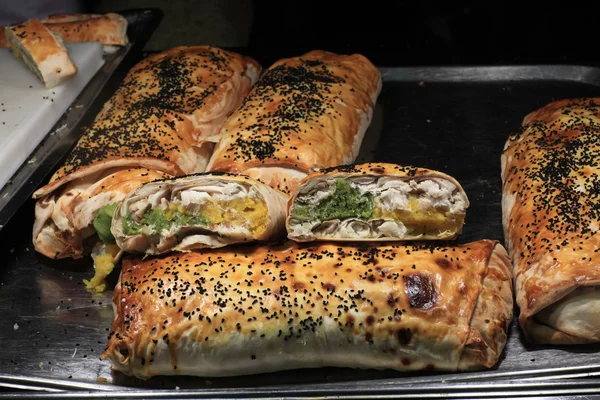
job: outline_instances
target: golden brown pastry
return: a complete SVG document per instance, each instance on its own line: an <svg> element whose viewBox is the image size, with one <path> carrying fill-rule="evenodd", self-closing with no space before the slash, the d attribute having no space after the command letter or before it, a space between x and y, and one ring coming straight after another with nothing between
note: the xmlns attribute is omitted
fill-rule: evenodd
<svg viewBox="0 0 600 400"><path fill-rule="evenodd" d="M127 35L128 21L122 16L115 13L108 13L106 14L53 14L48 16L48 18L42 21L48 28L61 33L66 43L83 42L99 42L104 45L123 46L129 43Z"/></svg>
<svg viewBox="0 0 600 400"><path fill-rule="evenodd" d="M510 136L506 142L501 159L503 187L502 205L505 241L514 265L516 301L520 309L519 321L526 338L531 342L547 344L576 344L600 341L600 268L600 236L598 232L600 225L600 170L598 162L600 154L600 98L582 98L555 101L531 113L524 118L521 129Z"/></svg>
<svg viewBox="0 0 600 400"><path fill-rule="evenodd" d="M53 88L72 78L77 74L78 70L75 64L71 60L65 47L61 35L50 30L43 24L39 20L34 18L26 21L20 24L12 25L5 28L5 35L12 48L13 54L27 66L47 88Z"/></svg>
<svg viewBox="0 0 600 400"><path fill-rule="evenodd" d="M366 240L441 240L452 239L462 232L469 201L461 185L453 178L441 172L421 168L385 163L365 163L356 165L347 165L322 169L309 175L301 181L288 202L286 225L289 238L298 241L329 240L341 241Z"/></svg>
<svg viewBox="0 0 600 400"><path fill-rule="evenodd" d="M122 199L127 192L119 189L117 195L104 185L96 195L84 197L85 207L80 205L85 214L80 216L76 207L80 194L88 191L104 179L116 173L127 174L130 169L151 169L152 173L135 177L136 182L143 183L170 175L179 175L203 171L211 151L210 136L219 130L224 118L240 103L254 81L259 67L255 61L237 54L206 46L176 47L150 56L133 67L115 93L107 102L47 185L37 190L33 195L37 200L33 240L37 251L51 258L81 257L83 253L82 241L97 232L91 225L77 224L77 220L89 223L103 207L113 207L114 202Z"/></svg>
<svg viewBox="0 0 600 400"><path fill-rule="evenodd" d="M143 185L130 192L117 206L112 223L111 231L119 247L125 251L154 255L174 251L188 251L198 249L223 247L235 243L255 241L277 240L284 238L287 195L267 185L246 176L223 173L203 173L168 179L157 180Z"/></svg>
<svg viewBox="0 0 600 400"><path fill-rule="evenodd" d="M115 314L107 348L101 358L110 360L114 369L144 379L158 375L227 376L326 366L376 369L462 371L489 368L497 363L507 340L507 330L512 317L512 300L510 262L503 247L496 241L483 240L466 244L444 247L424 244L406 245L357 245L334 243L299 244L292 241L260 247L251 245L173 255L145 260L125 260L113 298Z"/></svg>
<svg viewBox="0 0 600 400"><path fill-rule="evenodd" d="M216 147L208 167L208 171L226 171L236 173L243 173L289 193L293 191L299 181L314 169L334 166L354 162L366 131L371 121L374 107L381 89L381 77L377 68L362 55L340 55L322 51L312 51L302 56L279 60L267 70L238 109L227 120L223 128L223 137Z"/></svg>
<svg viewBox="0 0 600 400"><path fill-rule="evenodd" d="M115 13L108 13L106 14L51 14L47 18L40 21L48 28L61 35L65 43L92 42L99 42L106 48L128 45L129 41L127 35L128 21L122 16ZM4 33L4 27L2 27L0 33L0 47L11 47Z"/></svg>

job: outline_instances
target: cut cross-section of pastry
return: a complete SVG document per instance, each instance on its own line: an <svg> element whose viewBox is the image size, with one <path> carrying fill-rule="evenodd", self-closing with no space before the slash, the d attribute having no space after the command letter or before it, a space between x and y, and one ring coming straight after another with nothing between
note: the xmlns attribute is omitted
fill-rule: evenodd
<svg viewBox="0 0 600 400"><path fill-rule="evenodd" d="M22 23L6 27L5 30L6 37L12 49L14 55L19 59L30 69L47 88L55 87L76 75L78 71L76 65L72 62L64 45L60 34L50 30L37 19L30 19Z"/></svg>
<svg viewBox="0 0 600 400"><path fill-rule="evenodd" d="M462 232L469 200L461 185L453 178L442 172L386 163L368 163L328 168L312 173L303 180L290 198L286 223L289 238L298 241L327 240L412 240L420 239L433 240L452 239Z"/></svg>
<svg viewBox="0 0 600 400"><path fill-rule="evenodd" d="M172 179L160 180L143 185L130 193L116 208L111 230L120 248L128 252L137 252L149 254L160 254L174 250L181 251L189 251L195 249L222 247L234 243L274 239L280 239L285 236L284 224L287 195L260 182L245 176L222 173L203 173Z"/></svg>

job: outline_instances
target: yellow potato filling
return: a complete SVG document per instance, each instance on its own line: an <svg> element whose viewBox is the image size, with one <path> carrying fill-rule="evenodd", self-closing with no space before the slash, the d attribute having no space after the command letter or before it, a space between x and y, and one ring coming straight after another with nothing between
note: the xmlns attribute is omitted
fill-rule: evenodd
<svg viewBox="0 0 600 400"><path fill-rule="evenodd" d="M105 279L113 270L117 261L116 259L120 250L116 244L110 244L106 246L106 253L100 255L94 258L94 263L95 273L91 280L84 279L83 282L88 290L100 293L104 292L106 289L106 284Z"/></svg>
<svg viewBox="0 0 600 400"><path fill-rule="evenodd" d="M225 222L236 224L242 224L249 223L248 228L253 235L261 235L266 229L268 221L268 212L265 200L249 197L244 197L226 201L208 202L202 205L200 213L210 224L219 224Z"/></svg>
<svg viewBox="0 0 600 400"><path fill-rule="evenodd" d="M460 228L462 221L458 220L449 212L439 211L434 209L422 210L418 210L419 200L415 196L409 198L408 210L402 210L400 209L383 211L379 205L375 205L373 218L392 219L402 222L415 235L421 234L425 238L433 237L442 239L452 237L456 231Z"/></svg>

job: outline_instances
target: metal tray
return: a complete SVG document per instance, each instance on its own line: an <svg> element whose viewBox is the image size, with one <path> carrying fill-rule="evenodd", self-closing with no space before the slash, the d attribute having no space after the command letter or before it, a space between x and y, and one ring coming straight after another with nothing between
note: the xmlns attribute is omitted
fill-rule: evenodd
<svg viewBox="0 0 600 400"><path fill-rule="evenodd" d="M112 372L108 363L100 361L113 315L109 293L91 294L85 290L81 280L92 275L91 260L52 262L34 252L31 245L31 229L33 221L33 201L28 200L0 235L0 259L4 264L0 274L0 313L3 317L0 327L0 386L45 391L42 395L52 396L51 391L77 390L72 397L99 397L102 391L110 391L110 397L353 397L375 396L396 397L439 397L442 393L452 397L495 397L541 395L585 395L600 394L600 345L569 347L531 346L524 342L517 327L513 322L504 355L496 367L488 371L459 374L417 373L329 368L288 371L278 373L228 378L157 377L144 382ZM461 243L484 238L502 240L501 209L500 153L508 134L517 129L526 114L554 99L600 95L600 69L574 66L514 66L510 67L382 68L384 84L373 122L366 135L358 161L386 161L438 169L456 177L463 185L471 201ZM109 278L116 282L117 272Z"/></svg>
<svg viewBox="0 0 600 400"><path fill-rule="evenodd" d="M29 196L49 177L49 173L73 146L82 134L80 127L92 120L100 109L102 105L114 91L115 87L135 60L152 33L156 28L162 18L162 11L155 9L132 9L118 12L128 20L128 32L129 44L110 54L105 54L105 64L91 80L32 153L29 157L13 175L9 182L0 191L0 229L2 229Z"/></svg>

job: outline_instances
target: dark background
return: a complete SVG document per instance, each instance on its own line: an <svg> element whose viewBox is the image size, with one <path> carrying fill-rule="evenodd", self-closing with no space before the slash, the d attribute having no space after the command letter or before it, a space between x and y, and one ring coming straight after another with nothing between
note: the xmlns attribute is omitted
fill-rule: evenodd
<svg viewBox="0 0 600 400"><path fill-rule="evenodd" d="M264 54L284 52L289 55L318 47L337 52L359 52L366 55L379 65L505 64L558 63L573 63L596 64L600 63L600 7L596 1L578 5L546 2L539 6L524 2L483 1L479 2L387 2L367 0L333 7L327 2L254 2L254 17L248 45L250 52Z"/></svg>
<svg viewBox="0 0 600 400"><path fill-rule="evenodd" d="M33 16L43 17L51 12L91 12L102 13L138 8L160 8L164 14L162 22L145 47L145 51L159 51L179 45L207 44L243 52L267 66L281 57L295 56L314 49L320 49L343 53L361 52L379 66L424 65L535 64L600 64L600 6L597 1L575 2L438 1L355 1L186 0L0 0L0 25Z"/></svg>

